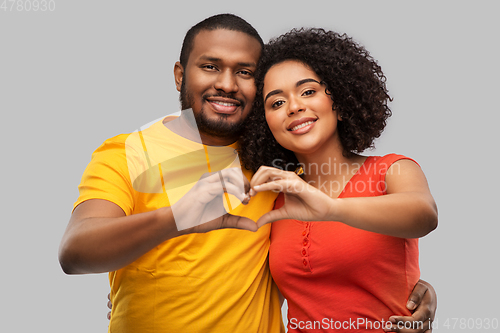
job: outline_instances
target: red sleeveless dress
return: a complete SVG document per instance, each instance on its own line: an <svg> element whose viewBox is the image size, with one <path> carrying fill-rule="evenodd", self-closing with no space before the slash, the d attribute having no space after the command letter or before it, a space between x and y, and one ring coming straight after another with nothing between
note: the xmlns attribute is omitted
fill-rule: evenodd
<svg viewBox="0 0 500 333"><path fill-rule="evenodd" d="M409 296L420 275L418 259L418 239L406 239L379 234L354 228L338 222L306 222L295 220L283 220L272 223L270 253L270 268L274 279L288 303L288 332L330 332L337 331L348 332L381 331L391 315L409 315L406 305ZM401 155L390 154L382 157L376 156L369 157L346 185L339 198L356 197L367 197L385 195L385 175L388 168L396 161L409 158ZM283 194L276 199L275 209L283 206Z"/></svg>

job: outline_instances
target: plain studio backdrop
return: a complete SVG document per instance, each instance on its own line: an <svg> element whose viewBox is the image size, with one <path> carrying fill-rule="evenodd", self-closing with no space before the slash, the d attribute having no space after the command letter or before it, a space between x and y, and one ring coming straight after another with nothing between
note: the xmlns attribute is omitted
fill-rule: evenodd
<svg viewBox="0 0 500 333"><path fill-rule="evenodd" d="M58 246L78 194L77 186L93 151L107 138L132 131L153 120L179 110L178 96L173 79L173 65L178 59L184 34L192 25L213 14L229 12L239 15L255 26L265 41L294 27L322 27L347 34L366 47L383 68L393 100L391 106L393 113L386 130L376 144L376 150L364 153L378 155L394 152L412 157L422 165L439 209L439 228L419 241L422 278L432 283L438 294L437 331L488 331L485 326L499 320L498 258L498 214L497 135L499 75L498 50L498 6L496 1L386 1L226 2L209 1L195 4L185 1L170 3L166 1L70 1L0 0L0 105L2 124L2 219L0 237L2 272L2 332L105 332L108 326L106 300L109 289L107 274L68 276L63 273L57 259ZM37 2L45 3L45 10L35 8Z"/></svg>

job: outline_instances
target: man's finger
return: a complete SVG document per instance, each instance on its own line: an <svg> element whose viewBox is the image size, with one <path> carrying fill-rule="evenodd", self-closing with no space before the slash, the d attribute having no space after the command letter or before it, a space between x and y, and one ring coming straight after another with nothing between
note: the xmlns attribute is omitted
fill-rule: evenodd
<svg viewBox="0 0 500 333"><path fill-rule="evenodd" d="M242 191L241 187L240 187L228 182L224 182L223 184L222 182L222 187L217 187L210 192L210 193L220 195L224 195L224 193L227 193L233 195L240 200L243 204L247 204L248 203L248 199L247 195L243 192Z"/></svg>
<svg viewBox="0 0 500 333"><path fill-rule="evenodd" d="M255 232L255 231L259 230L257 225L254 221L250 219L245 217L237 216L231 214L227 214L223 216L223 222L222 227L225 228L230 228L241 229Z"/></svg>
<svg viewBox="0 0 500 333"><path fill-rule="evenodd" d="M269 223L287 218L285 211L281 208L277 210L273 210L263 215L258 219L257 223L257 227L259 228Z"/></svg>
<svg viewBox="0 0 500 333"><path fill-rule="evenodd" d="M392 323L391 327L388 324L383 330L387 332L410 333L419 333L432 332L432 322L429 318L425 320L418 320L412 316L393 316L389 318Z"/></svg>
<svg viewBox="0 0 500 333"><path fill-rule="evenodd" d="M407 304L407 308L411 311L415 310L417 307L422 301L422 300L428 289L428 287L424 284L419 281L415 286L410 296L409 297Z"/></svg>
<svg viewBox="0 0 500 333"><path fill-rule="evenodd" d="M235 175L233 179L241 180L241 183L238 183L239 186L242 186L243 190L246 195L250 189L250 182L246 177L240 168L233 168L234 170Z"/></svg>
<svg viewBox="0 0 500 333"><path fill-rule="evenodd" d="M242 193L246 194L250 188L250 183L243 173L240 168L233 168L229 169L225 169L218 172L220 181L224 186L224 184L231 183L238 187Z"/></svg>

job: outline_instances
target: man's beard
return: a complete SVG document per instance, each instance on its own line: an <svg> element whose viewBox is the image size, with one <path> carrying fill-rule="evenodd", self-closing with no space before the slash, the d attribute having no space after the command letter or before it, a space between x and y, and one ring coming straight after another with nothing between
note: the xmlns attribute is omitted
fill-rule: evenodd
<svg viewBox="0 0 500 333"><path fill-rule="evenodd" d="M240 132L241 132L244 119L241 119L235 123L227 121L229 115L223 114L218 114L218 119L208 119L202 106L199 112L193 112L197 127L199 132L206 135L224 138L231 138L239 136ZM194 103L194 97L186 91L186 87L185 85L186 81L184 76L181 86L180 97L181 106L182 110L190 109ZM239 106L242 108L244 107L243 103ZM205 99L205 95L201 98Z"/></svg>

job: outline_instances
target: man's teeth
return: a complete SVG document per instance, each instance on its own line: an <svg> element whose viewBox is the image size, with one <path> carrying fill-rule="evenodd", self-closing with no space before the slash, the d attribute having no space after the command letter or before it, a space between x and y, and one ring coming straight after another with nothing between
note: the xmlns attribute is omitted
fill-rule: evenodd
<svg viewBox="0 0 500 333"><path fill-rule="evenodd" d="M238 104L233 103L229 103L217 101L213 101L212 103L213 103L224 106L235 106Z"/></svg>
<svg viewBox="0 0 500 333"><path fill-rule="evenodd" d="M290 131L294 131L311 124L315 122L313 121L307 121L307 122L297 125L290 129Z"/></svg>

